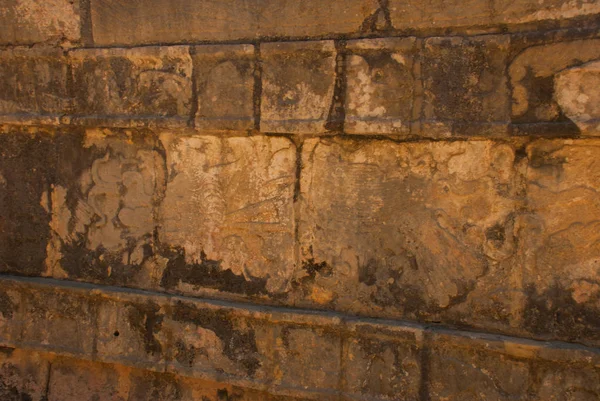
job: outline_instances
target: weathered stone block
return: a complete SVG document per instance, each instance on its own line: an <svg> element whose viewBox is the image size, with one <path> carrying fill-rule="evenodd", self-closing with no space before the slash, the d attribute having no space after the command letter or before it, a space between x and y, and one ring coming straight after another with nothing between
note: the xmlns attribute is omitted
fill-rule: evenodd
<svg viewBox="0 0 600 401"><path fill-rule="evenodd" d="M0 272L24 275L40 275L46 271L45 263L47 243L50 237L50 211L48 207L47 191L53 180L53 175L56 168L56 155L52 133L42 129L36 129L3 127L0 132L0 255L1 261Z"/></svg>
<svg viewBox="0 0 600 401"><path fill-rule="evenodd" d="M167 124L185 125L191 114L192 80L192 62L188 47L179 46L169 47L144 47L132 49L83 49L71 51L70 56L73 67L73 80L77 105L76 114L85 116L104 117L118 125L123 124L127 125L128 121L137 119L141 121L150 120L162 125Z"/></svg>
<svg viewBox="0 0 600 401"><path fill-rule="evenodd" d="M58 163L56 183L48 191L46 195L52 207L49 226L51 230L46 262L49 273L56 278L124 285L128 284L148 288L157 288L160 277L156 271L153 252L155 221L154 217L157 212L157 202L164 193L165 170L163 157L158 149L156 136L147 131L91 129L57 137Z"/></svg>
<svg viewBox="0 0 600 401"><path fill-rule="evenodd" d="M79 1L59 0L5 0L0 13L0 24L3 28L0 32L0 44L30 44L53 40L67 40L76 43L80 38L80 20Z"/></svg>
<svg viewBox="0 0 600 401"><path fill-rule="evenodd" d="M346 76L347 74L345 105L345 122L344 131L353 134L401 134L406 135L410 133L410 124L413 120L414 91L415 83L413 67L414 67L417 43L415 38L388 38L351 41L347 42Z"/></svg>
<svg viewBox="0 0 600 401"><path fill-rule="evenodd" d="M334 327L314 327L291 324L280 324L275 328L274 353L275 374L273 386L278 391L300 389L310 389L314 391L330 391L335 387L339 380L341 369L341 358L342 342L339 334Z"/></svg>
<svg viewBox="0 0 600 401"><path fill-rule="evenodd" d="M455 135L500 135L505 133L509 119L509 93L505 75L510 39L506 36L486 36L481 38L437 37L425 40L422 54L423 104L423 114L424 120L422 136L444 137Z"/></svg>
<svg viewBox="0 0 600 401"><path fill-rule="evenodd" d="M588 63L578 67L567 69L558 74L555 81L555 97L558 104L565 115L577 125L583 135L590 135L595 136L600 135L600 89L600 61Z"/></svg>
<svg viewBox="0 0 600 401"><path fill-rule="evenodd" d="M561 71L600 58L600 39L590 39L561 42L529 47L519 53L512 61L509 68L510 85L512 89L512 121L517 124L522 124L519 131L524 134L534 133L546 135L551 134L579 134L579 129L565 114L557 100L561 93L556 91L556 78ZM540 129L530 123L555 123L542 125Z"/></svg>
<svg viewBox="0 0 600 401"><path fill-rule="evenodd" d="M333 41L319 41L317 42L278 42L261 44L260 50L263 61L262 82L261 120L260 128L262 132L293 133L319 133L327 130L326 125L332 105L336 76L336 51Z"/></svg>
<svg viewBox="0 0 600 401"><path fill-rule="evenodd" d="M151 298L138 295L128 295L121 297L112 297L98 301L97 340L97 355L102 361L122 363L133 366L155 370L164 371L167 357L166 335L163 329L163 323L167 310L167 304L163 298Z"/></svg>
<svg viewBox="0 0 600 401"><path fill-rule="evenodd" d="M8 401L30 400L31 401L44 401L46 393L46 385L48 380L49 368L49 364L39 354L32 352L27 352L17 349L0 347L0 399Z"/></svg>
<svg viewBox="0 0 600 401"><path fill-rule="evenodd" d="M71 290L59 290L48 287L26 288L22 288L23 314L27 318L23 319L20 345L28 347L57 350L66 355L79 355L86 356L91 355L94 347L96 310L85 293L77 293Z"/></svg>
<svg viewBox="0 0 600 401"><path fill-rule="evenodd" d="M0 346L15 346L20 339L23 320L28 319L21 314L22 297L18 289L14 288L11 282L2 282L0 285Z"/></svg>
<svg viewBox="0 0 600 401"><path fill-rule="evenodd" d="M115 365L85 361L68 358L58 358L52 362L50 377L47 384L48 388L47 401L124 401L133 399L128 397L129 393L129 386L128 379L129 369Z"/></svg>
<svg viewBox="0 0 600 401"><path fill-rule="evenodd" d="M195 117L195 127L203 131L211 130L224 131L230 130L239 131L254 129L254 80L255 66L254 45L224 45L222 46L199 46L194 48L193 58L194 62L198 108Z"/></svg>
<svg viewBox="0 0 600 401"><path fill-rule="evenodd" d="M551 401L591 401L600 399L600 369L581 362L576 364L545 364L538 369L537 373L540 383L535 395L536 399Z"/></svg>
<svg viewBox="0 0 600 401"><path fill-rule="evenodd" d="M14 48L0 51L0 74L2 78L0 82L0 114L4 115L17 114L31 114L54 115L69 114L71 107L71 100L67 86L68 62L61 49L42 49Z"/></svg>
<svg viewBox="0 0 600 401"><path fill-rule="evenodd" d="M273 334L268 325L258 323L237 314L234 310L208 305L199 306L182 300L173 300L172 311L164 323L171 336L171 360L169 368L174 372L186 372L191 375L206 378L217 378L226 375L231 381L255 384L270 378L270 350Z"/></svg>
<svg viewBox="0 0 600 401"><path fill-rule="evenodd" d="M158 230L162 254L166 264L161 283L164 288L195 294L222 292L256 296L283 292L290 279L294 264L294 225L293 198L296 164L296 151L294 145L286 138L259 137L219 138L206 136L184 137L164 134L160 137L166 152L169 179L159 213L160 225Z"/></svg>
<svg viewBox="0 0 600 401"><path fill-rule="evenodd" d="M379 6L377 0L349 0L342 2L323 2L319 0L263 0L248 2L242 2L235 0L180 0L165 2L161 0L146 0L142 2L126 3L116 0L92 0L91 5L93 34L96 45L167 43L253 39L257 37L294 37L317 36L357 32L365 20L378 10Z"/></svg>
<svg viewBox="0 0 600 401"><path fill-rule="evenodd" d="M356 322L348 324L351 334L344 342L343 369L344 391L359 399L390 400L388 399L420 400L421 372L421 341L423 334L421 329L396 328L376 324Z"/></svg>
<svg viewBox="0 0 600 401"><path fill-rule="evenodd" d="M494 24L499 25L526 23L547 20L563 19L598 13L600 9L594 0L584 0L580 2L572 2L565 0L553 0L541 2L534 0L497 0L492 3L480 0L434 0L424 3L418 0L389 0L389 10L393 26L398 29L459 28L470 28Z"/></svg>
<svg viewBox="0 0 600 401"><path fill-rule="evenodd" d="M486 350L485 344L479 345L474 341L452 336L433 334L429 342L428 357L428 379L427 388L429 399L433 400L458 401L468 400L505 401L522 398L528 393L535 383L528 361L498 352L494 352Z"/></svg>
<svg viewBox="0 0 600 401"><path fill-rule="evenodd" d="M539 140L528 146L529 166L527 170L527 210L531 211L523 226L521 246L524 283L527 299L523 321L526 328L537 335L571 341L600 344L599 302L600 298L600 271L598 267L600 260L599 221L600 205L597 198L600 187L600 175L595 165L600 154L600 140L570 140Z"/></svg>
<svg viewBox="0 0 600 401"><path fill-rule="evenodd" d="M294 297L297 304L315 305L362 314L414 318L447 322L458 321L479 326L506 325L520 308L511 277L516 245L513 215L521 199L515 151L510 145L487 141L415 143L400 144L389 141L313 140L306 141L303 146L299 238L302 256L302 267L294 279Z"/></svg>

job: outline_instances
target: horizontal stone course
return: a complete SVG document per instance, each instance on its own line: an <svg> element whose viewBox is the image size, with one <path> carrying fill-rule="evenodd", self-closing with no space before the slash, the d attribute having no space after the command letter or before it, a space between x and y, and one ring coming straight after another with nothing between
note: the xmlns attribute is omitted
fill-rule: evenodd
<svg viewBox="0 0 600 401"><path fill-rule="evenodd" d="M62 374L86 374L88 368L99 369L97 379L101 381L105 372L118 375L140 369L141 377L152 377L152 371L162 373L166 367L155 362L163 357L176 382L186 382L192 378L221 382L225 386L237 386L306 399L335 399L341 395L356 399L390 399L401 394L406 399L419 399L426 394L432 399L463 399L467 396L507 397L522 394L524 389L531 394L546 394L555 376L561 372L569 372L559 384L564 391L572 391L574 385L581 394L600 394L596 379L600 373L600 354L597 349L558 343L547 343L476 333L472 333L385 321L369 320L297 310L296 311L168 296L45 279L18 279L5 276L0 281L0 287L26 295L54 291L64 294L63 303L77 303L82 296L92 304L103 304L117 320L105 320L101 310L95 313L74 310L70 319L90 318L96 325L81 329L92 341L127 350L128 354L111 356L101 349L72 351L44 341L50 316L42 316L39 342L25 342L21 335L11 340L2 340L2 346L54 353L58 358L75 357L82 362L72 362L74 371L64 362L52 362L52 369L58 369L56 386L62 383L58 378ZM0 314L4 320L27 319L32 312L16 308L9 319L6 308ZM115 391L129 388L107 383L101 386ZM117 371L100 363L118 363ZM172 376L162 374L155 379L170 381ZM75 391L86 391L85 385ZM448 369L455 373L448 378ZM28 361L21 357L19 363Z"/></svg>

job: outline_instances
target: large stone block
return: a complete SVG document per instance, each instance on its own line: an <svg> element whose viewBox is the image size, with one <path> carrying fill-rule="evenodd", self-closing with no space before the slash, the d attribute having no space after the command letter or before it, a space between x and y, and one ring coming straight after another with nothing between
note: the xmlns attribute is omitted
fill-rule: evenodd
<svg viewBox="0 0 600 401"><path fill-rule="evenodd" d="M18 288L14 288L13 283L2 282L0 285L0 346L14 346L19 343L23 323L27 318L21 313L22 309L22 295Z"/></svg>
<svg viewBox="0 0 600 401"><path fill-rule="evenodd" d="M347 77L345 103L345 120L344 131L353 134L395 134L406 135L410 133L411 123L415 117L414 102L414 90L416 83L414 77L415 58L417 47L417 42L415 38L388 38L351 41L347 43L346 73ZM417 110L416 118L420 117Z"/></svg>
<svg viewBox="0 0 600 401"><path fill-rule="evenodd" d="M71 100L67 86L68 62L62 50L52 49L14 48L0 51L0 74L2 78L0 82L0 115L18 114L59 116L63 114L68 114L71 110Z"/></svg>
<svg viewBox="0 0 600 401"><path fill-rule="evenodd" d="M262 83L261 120L260 129L264 132L291 133L320 133L327 130L326 126L332 105L336 78L336 51L333 41L319 41L317 42L280 42L261 44L260 50L263 61Z"/></svg>
<svg viewBox="0 0 600 401"><path fill-rule="evenodd" d="M350 334L344 341L343 368L343 384L345 392L358 399L387 400L399 399L406 400L421 400L420 395L422 366L421 361L423 331L419 328L396 327L373 323L359 322L348 323Z"/></svg>
<svg viewBox="0 0 600 401"><path fill-rule="evenodd" d="M506 77L507 59L509 44L508 36L492 36L476 38L445 37L436 37L425 40L422 56L423 102L423 136L445 137L455 135L474 135L481 136L505 134L509 120L509 95Z"/></svg>
<svg viewBox="0 0 600 401"><path fill-rule="evenodd" d="M523 321L527 329L540 336L587 343L600 344L600 271L599 267L600 259L599 222L600 204L598 194L600 190L600 175L596 165L600 152L600 140L539 140L528 146L529 166L527 170L527 208L530 212L522 228L521 245L523 277L527 298Z"/></svg>
<svg viewBox="0 0 600 401"><path fill-rule="evenodd" d="M8 401L18 401L22 400L35 401L46 401L46 386L48 381L49 369L48 361L39 354L11 348L4 348L0 347L0 399Z"/></svg>
<svg viewBox="0 0 600 401"><path fill-rule="evenodd" d="M350 0L342 2L323 2L319 0L263 0L248 2L242 2L235 0L179 0L166 2L162 0L148 0L124 3L118 0L92 0L91 5L93 34L96 45L167 43L253 39L260 37L295 37L318 36L356 32L360 30L364 21L379 9L378 0Z"/></svg>
<svg viewBox="0 0 600 401"><path fill-rule="evenodd" d="M160 276L156 277L153 250L157 203L164 192L165 173L164 158L159 151L156 137L148 131L114 130L91 129L58 136L56 140L58 166L56 170L56 182L50 187L45 195L51 205L50 234L46 263L48 273L57 278L122 285L126 284L149 288L153 283L157 284Z"/></svg>
<svg viewBox="0 0 600 401"><path fill-rule="evenodd" d="M169 47L145 47L130 49L82 49L71 51L70 56L73 67L73 81L77 106L76 115L106 118L109 122L113 119L115 124L128 124L129 120L145 122L149 120L159 124L186 125L191 113L192 83L192 60L187 46L173 46Z"/></svg>
<svg viewBox="0 0 600 401"><path fill-rule="evenodd" d="M79 0L5 0L0 11L0 25L2 29L0 33L0 44L30 44L47 41L67 40L73 42L80 40L80 17Z"/></svg>
<svg viewBox="0 0 600 401"><path fill-rule="evenodd" d="M203 132L209 130L225 131L229 130L240 131L254 129L254 106L255 67L254 45L223 45L221 46L201 46L195 47L193 57L194 63L198 109L195 116L195 127Z"/></svg>
<svg viewBox="0 0 600 401"><path fill-rule="evenodd" d="M194 294L204 294L221 292L257 296L283 292L290 280L294 264L294 222L293 199L296 164L296 152L294 144L285 138L257 137L221 138L204 136L184 137L166 134L160 137L166 152L169 179L159 213L160 226L158 231L162 255L166 264L161 283L164 288Z"/></svg>
<svg viewBox="0 0 600 401"><path fill-rule="evenodd" d="M569 106L565 104L564 87L559 87L557 79L561 72L593 60L600 59L600 39L589 39L560 42L529 47L521 51L512 61L508 69L512 94L512 121L520 126L519 132L526 134L530 133L546 135L551 134L578 134L580 131L575 123L569 119ZM545 123L538 128L533 123ZM566 110L561 109L566 106Z"/></svg>
<svg viewBox="0 0 600 401"><path fill-rule="evenodd" d="M520 309L517 285L512 278L516 244L514 224L514 213L522 200L518 171L520 164L511 145L486 141L464 142L396 143L386 141L314 140L305 141L302 158L300 240L302 265L294 279L294 303L301 305L313 305L364 314L464 323L487 327L508 325Z"/></svg>
<svg viewBox="0 0 600 401"><path fill-rule="evenodd" d="M534 0L497 0L492 3L480 0L430 0L425 3L419 0L389 0L389 9L393 27L400 29L463 28L470 28L479 26L517 24L549 20L563 19L599 13L600 8L594 0L584 0L580 2L572 2L565 0L553 0L541 2Z"/></svg>
<svg viewBox="0 0 600 401"><path fill-rule="evenodd" d="M0 257L0 272L24 275L39 275L45 273L46 248L50 237L50 213L47 192L51 185L56 167L56 156L53 133L43 129L2 127L0 137Z"/></svg>

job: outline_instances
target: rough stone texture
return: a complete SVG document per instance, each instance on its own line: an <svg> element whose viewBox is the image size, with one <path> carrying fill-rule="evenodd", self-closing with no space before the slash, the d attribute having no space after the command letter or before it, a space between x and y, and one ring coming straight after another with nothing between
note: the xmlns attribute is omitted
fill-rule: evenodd
<svg viewBox="0 0 600 401"><path fill-rule="evenodd" d="M445 142L401 144L385 141L315 140L305 141L302 155L300 243L303 269L295 278L295 296L298 303L368 314L451 322L457 321L490 326L509 323L520 308L511 276L516 244L513 216L522 196L519 190L515 150L510 145L490 142Z"/></svg>
<svg viewBox="0 0 600 401"><path fill-rule="evenodd" d="M493 2L477 0L430 0L426 2L418 0L389 0L389 10L393 26L398 29L458 28L504 24L518 24L549 20L558 20L600 13L600 6L593 0L574 1L564 0L553 0L541 2L533 0L498 0Z"/></svg>
<svg viewBox="0 0 600 401"><path fill-rule="evenodd" d="M318 133L326 131L326 125L333 100L336 66L336 52L333 40L319 42L282 42L261 44L260 50L263 61L262 84L261 119L260 129L265 132L288 133Z"/></svg>
<svg viewBox="0 0 600 401"><path fill-rule="evenodd" d="M555 82L555 94L556 100L561 109L566 116L577 125L583 135L588 135L595 136L600 135L600 93L597 89L600 85L600 61L585 64L579 67L575 67L564 70L557 75Z"/></svg>
<svg viewBox="0 0 600 401"><path fill-rule="evenodd" d="M92 0L92 24L95 43L101 45L190 42L196 41L252 39L258 37L299 37L358 32L366 20L380 8L377 0L349 0L342 2L323 2L319 0L307 0L300 2L293 0L263 0L248 2L233 0L179 0L167 2L160 0L148 0L131 3L124 3L118 0Z"/></svg>
<svg viewBox="0 0 600 401"><path fill-rule="evenodd" d="M0 399L8 401L18 401L22 400L37 401L41 401L45 400L45 390L49 368L48 362L42 358L40 354L7 348L0 347Z"/></svg>
<svg viewBox="0 0 600 401"><path fill-rule="evenodd" d="M556 87L555 78L564 70L600 58L600 39L591 39L589 40L581 40L567 41L530 47L519 53L511 62L509 68L510 85L512 89L512 122L524 124L521 129L524 134L541 132L545 135L554 133L559 134L578 134L580 129L566 116L557 101L562 95L554 90L563 88ZM550 125L546 124L534 131L535 124L540 122L555 123Z"/></svg>
<svg viewBox="0 0 600 401"><path fill-rule="evenodd" d="M198 107L195 117L195 127L204 131L210 130L223 131L231 130L236 131L242 131L254 128L254 90L255 82L254 77L256 66L254 46L249 45L234 45L230 46L199 46L194 49L194 64Z"/></svg>
<svg viewBox="0 0 600 401"><path fill-rule="evenodd" d="M509 37L495 35L477 38L446 37L436 37L425 40L422 54L423 104L423 119L422 136L432 137L446 137L454 135L472 135L483 136L504 134L509 120L509 93L505 74L509 44Z"/></svg>
<svg viewBox="0 0 600 401"><path fill-rule="evenodd" d="M347 76L345 103L345 122L344 131L353 134L402 134L406 135L410 133L410 125L414 117L414 90L416 83L414 77L415 61L417 42L415 38L389 39L377 39L350 41L347 44L346 72Z"/></svg>
<svg viewBox="0 0 600 401"><path fill-rule="evenodd" d="M71 107L71 101L67 86L68 74L68 61L61 50L41 48L42 49L13 48L0 51L0 74L3 78L0 82L0 115L21 114L33 114L54 115L69 114Z"/></svg>
<svg viewBox="0 0 600 401"><path fill-rule="evenodd" d="M196 292L206 289L250 295L257 295L284 290L292 274L294 253L293 193L296 164L296 149L288 139L260 137L220 139L215 137L180 137L166 135L161 137L166 153L169 179L164 199L161 203L159 237L162 245L169 248L169 260L162 278L161 286L187 292Z"/></svg>
<svg viewBox="0 0 600 401"><path fill-rule="evenodd" d="M600 178L596 165L600 152L600 143L596 140L574 141L564 140L539 140L527 147L530 163L527 172L527 208L530 212L522 235L524 283L527 294L527 301L523 323L534 333L549 335L570 341L599 343L600 324L598 304L600 297L600 272L598 265L600 258L600 247L598 243L598 225Z"/></svg>
<svg viewBox="0 0 600 401"><path fill-rule="evenodd" d="M65 40L75 42L80 39L80 19L79 0L72 1L68 0L4 0L0 9L0 24L3 28L0 32L0 44L30 44L47 41Z"/></svg>
<svg viewBox="0 0 600 401"><path fill-rule="evenodd" d="M192 62L188 47L148 47L132 49L106 49L102 50L90 49L76 50L70 53L73 70L73 79L77 104L76 114L87 116L96 116L116 119L115 123L119 125L119 119L124 119L124 125L130 119L159 119L160 124L171 122L185 125L191 113L192 87Z"/></svg>

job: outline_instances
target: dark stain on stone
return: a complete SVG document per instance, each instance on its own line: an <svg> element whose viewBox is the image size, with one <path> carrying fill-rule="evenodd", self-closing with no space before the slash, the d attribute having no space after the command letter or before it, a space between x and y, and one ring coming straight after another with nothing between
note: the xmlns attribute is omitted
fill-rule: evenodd
<svg viewBox="0 0 600 401"><path fill-rule="evenodd" d="M526 329L537 335L555 338L565 341L580 342L584 339L591 341L600 341L600 314L596 306L600 301L600 297L597 293L584 303L577 303L573 298L573 289L564 288L560 283L555 283L545 291L539 293L533 284L525 287L526 301L523 320Z"/></svg>
<svg viewBox="0 0 600 401"><path fill-rule="evenodd" d="M496 248L500 248L504 243L506 239L505 228L502 224L497 224L488 228L485 233L486 239L494 244Z"/></svg>
<svg viewBox="0 0 600 401"><path fill-rule="evenodd" d="M173 319L180 322L190 323L211 331L221 340L224 354L233 362L240 365L245 369L249 376L253 376L261 365L261 363L257 357L258 353L254 331L250 329L243 331L235 329L231 314L224 310L200 309L192 305L179 301L174 305Z"/></svg>
<svg viewBox="0 0 600 401"><path fill-rule="evenodd" d="M133 384L129 396L128 400L181 400L183 396L180 384L175 376L171 374L165 373L144 372L132 380Z"/></svg>
<svg viewBox="0 0 600 401"><path fill-rule="evenodd" d="M0 314L2 314L6 319L10 319L13 317L13 313L15 308L15 305L7 293L0 293Z"/></svg>
<svg viewBox="0 0 600 401"><path fill-rule="evenodd" d="M197 348L192 345L188 346L182 341L178 340L175 345L175 358L181 365L189 367L193 367L196 357L200 355L208 358L208 354L206 350L202 348Z"/></svg>
<svg viewBox="0 0 600 401"><path fill-rule="evenodd" d="M140 336L143 341L145 350L149 354L160 354L162 351L162 347L160 343L154 336L161 330L164 317L164 314L160 312L160 307L151 301L149 301L144 304L136 304L130 303L127 316L130 325Z"/></svg>
<svg viewBox="0 0 600 401"><path fill-rule="evenodd" d="M39 202L48 200L47 194L54 179L56 160L55 144L52 133L42 132L32 133L16 130L9 133L0 135L0 272L22 275L35 276L41 274L45 269L46 248L50 235L50 214Z"/></svg>
<svg viewBox="0 0 600 401"><path fill-rule="evenodd" d="M161 255L168 259L167 266L163 274L160 285L166 289L176 289L180 282L200 287L215 289L228 292L247 295L251 296L256 295L267 294L266 286L267 278L250 277L248 280L242 275L237 275L229 269L223 270L221 266L221 261L213 260L207 258L204 252L201 253L201 259L199 263L194 263L188 264L185 259L185 250L180 247L167 248L162 250Z"/></svg>

